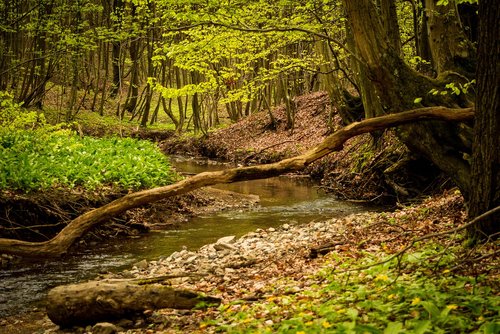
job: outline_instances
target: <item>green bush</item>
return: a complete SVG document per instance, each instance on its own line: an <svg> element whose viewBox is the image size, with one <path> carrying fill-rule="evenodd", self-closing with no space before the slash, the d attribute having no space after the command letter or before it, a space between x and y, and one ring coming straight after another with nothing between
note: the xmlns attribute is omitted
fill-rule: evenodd
<svg viewBox="0 0 500 334"><path fill-rule="evenodd" d="M146 188L169 184L177 180L178 176L172 169L167 159L153 143L127 138L109 138L99 139L88 137L81 138L69 129L64 129L64 125L54 126L47 125L42 114L24 111L3 95L0 98L0 189L11 189L28 191L53 187L69 187L82 186L88 189L93 189L105 185L113 185L129 189Z"/></svg>

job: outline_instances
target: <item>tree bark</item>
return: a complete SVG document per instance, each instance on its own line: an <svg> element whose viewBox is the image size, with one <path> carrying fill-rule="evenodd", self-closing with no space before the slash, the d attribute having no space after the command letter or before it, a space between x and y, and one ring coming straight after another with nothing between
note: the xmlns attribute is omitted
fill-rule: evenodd
<svg viewBox="0 0 500 334"><path fill-rule="evenodd" d="M438 0L425 0L425 11L427 26L427 33L428 34L434 69L439 74L445 71L454 71L469 76L473 75L475 66L472 45L466 36L463 30L458 17L457 6L454 1L450 1L445 5L437 5Z"/></svg>
<svg viewBox="0 0 500 334"><path fill-rule="evenodd" d="M300 170L317 160L335 151L340 150L345 142L352 137L365 133L421 120L437 119L451 121L463 121L471 119L473 115L472 108L464 109L450 109L442 107L432 107L413 110L369 119L351 124L329 136L319 145L302 155L294 157L270 164L231 169L222 171L201 173L171 185L132 193L101 207L88 212L71 221L60 233L50 240L42 242L32 242L0 238L0 252L28 257L48 257L61 255L66 252L74 242L93 227L129 209L141 206L154 201L188 192L201 187L224 183L229 183L247 180L262 179Z"/></svg>
<svg viewBox="0 0 500 334"><path fill-rule="evenodd" d="M439 106L455 107L460 104L449 94L436 97L428 92L433 88L441 90L444 83L424 76L411 69L396 52L389 42L377 13L375 6L371 0L345 0L344 3L355 41L358 59L362 59L367 70L367 77L374 87L384 109L383 113L393 113L415 108L415 98L420 98L422 106ZM461 129L453 125L433 122L424 125L415 123L398 128L398 135L413 151L427 158L450 177L465 195L470 191L470 167L468 161L462 158L470 153L470 149L462 139Z"/></svg>
<svg viewBox="0 0 500 334"><path fill-rule="evenodd" d="M48 293L47 306L47 314L51 321L62 327L83 326L102 321L118 319L148 310L164 308L191 309L202 303L220 305L220 299L212 297L206 297L187 290L180 290L158 283L159 279L153 279L149 283L147 278L143 280L103 280L60 286L53 289Z"/></svg>
<svg viewBox="0 0 500 334"><path fill-rule="evenodd" d="M498 38L500 34L500 26L498 22L500 11L497 0L480 0L479 5L480 26L479 31L478 64L476 77L477 81L477 94L476 98L477 114L475 119L473 149L472 173L471 178L474 186L471 191L471 195L469 199L469 218L472 219L487 211L500 205L500 153L499 149L500 141L500 118L499 114L500 106L500 44ZM468 230L470 237L474 239L483 239L487 236L500 232L500 221L498 215L490 215Z"/></svg>

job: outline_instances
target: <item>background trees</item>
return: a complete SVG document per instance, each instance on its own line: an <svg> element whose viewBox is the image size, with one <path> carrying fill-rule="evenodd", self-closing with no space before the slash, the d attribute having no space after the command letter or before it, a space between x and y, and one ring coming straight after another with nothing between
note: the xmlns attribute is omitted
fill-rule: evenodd
<svg viewBox="0 0 500 334"><path fill-rule="evenodd" d="M491 59L498 59L497 31L490 16L499 12L493 2L485 1L480 5L479 57L475 54L478 38L478 18L474 1L424 0L420 1L370 0L223 1L117 0L25 0L5 1L1 1L0 47L0 89L12 91L19 102L40 108L47 102L56 103L64 120L70 120L84 107L104 115L108 101L114 101L114 114L136 120L143 126L154 123L160 113L165 113L179 132L189 127L202 134L218 124L223 116L235 121L253 112L267 109L271 129L274 124L272 106L282 103L286 106L288 129L293 130L295 106L292 97L314 90L327 90L345 123L421 107L463 108L472 106L475 100L475 68L478 61L478 116L473 150L473 124L463 123L456 125L436 121L399 127L398 134L408 147L448 174L460 188L470 205L472 216L498 205L499 192L498 187L498 156L485 150L497 146L498 120L494 112L498 103L496 67L490 69Z"/></svg>

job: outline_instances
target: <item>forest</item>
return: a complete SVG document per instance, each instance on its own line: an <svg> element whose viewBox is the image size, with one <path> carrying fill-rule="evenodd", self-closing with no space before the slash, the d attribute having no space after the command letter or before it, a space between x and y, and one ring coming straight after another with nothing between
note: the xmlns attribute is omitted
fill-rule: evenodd
<svg viewBox="0 0 500 334"><path fill-rule="evenodd" d="M0 333L26 333L496 333L500 331L499 248L500 170L500 91L500 4L493 0L0 0L0 283ZM69 269L69 263L86 264L94 269ZM115 256L92 265L90 257ZM213 222L199 229L204 218Z"/></svg>

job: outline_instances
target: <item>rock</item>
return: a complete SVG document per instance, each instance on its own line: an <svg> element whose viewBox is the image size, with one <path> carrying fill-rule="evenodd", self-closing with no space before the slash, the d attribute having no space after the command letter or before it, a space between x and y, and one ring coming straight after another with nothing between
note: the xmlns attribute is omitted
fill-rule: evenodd
<svg viewBox="0 0 500 334"><path fill-rule="evenodd" d="M92 328L92 333L95 334L113 334L119 331L118 327L111 323L105 322L95 324Z"/></svg>
<svg viewBox="0 0 500 334"><path fill-rule="evenodd" d="M289 230L290 229L290 225L289 224L285 224L283 225L282 226L283 230Z"/></svg>
<svg viewBox="0 0 500 334"><path fill-rule="evenodd" d="M147 260L144 259L134 264L133 266L137 267L136 268L144 270L145 269L148 267L148 263Z"/></svg>
<svg viewBox="0 0 500 334"><path fill-rule="evenodd" d="M214 243L214 247L217 251L228 250L226 249L232 250L236 250L238 249L234 246L229 244L223 243L216 243L215 245Z"/></svg>
<svg viewBox="0 0 500 334"><path fill-rule="evenodd" d="M124 270L121 275L124 278L133 278L134 276L134 274L129 270Z"/></svg>
<svg viewBox="0 0 500 334"><path fill-rule="evenodd" d="M271 227L267 230L270 232L274 232L277 230L275 228Z"/></svg>
<svg viewBox="0 0 500 334"><path fill-rule="evenodd" d="M230 244L235 242L236 237L233 235L231 236L229 236L223 237L217 240L216 244Z"/></svg>
<svg viewBox="0 0 500 334"><path fill-rule="evenodd" d="M180 252L176 251L172 253L169 258L172 260L174 260L179 257L181 256Z"/></svg>
<svg viewBox="0 0 500 334"><path fill-rule="evenodd" d="M133 327L134 323L132 320L124 318L124 319L119 320L116 324L116 326L124 328L129 328Z"/></svg>
<svg viewBox="0 0 500 334"><path fill-rule="evenodd" d="M194 262L198 257L197 255L194 255L185 260L185 262L186 264L190 264Z"/></svg>

